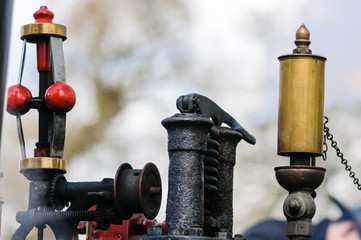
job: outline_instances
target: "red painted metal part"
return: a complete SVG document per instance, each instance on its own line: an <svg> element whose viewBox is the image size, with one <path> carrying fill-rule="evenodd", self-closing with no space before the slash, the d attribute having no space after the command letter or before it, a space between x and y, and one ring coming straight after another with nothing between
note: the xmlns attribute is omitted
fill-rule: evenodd
<svg viewBox="0 0 361 240"><path fill-rule="evenodd" d="M45 38L43 39L39 39L37 42L37 67L39 72L44 71L50 71L51 67L50 45L49 38ZM52 23L52 20L54 16L54 13L49 10L46 6L41 6L39 10L34 13L35 23Z"/></svg>
<svg viewBox="0 0 361 240"><path fill-rule="evenodd" d="M74 91L72 87L67 84L62 82L57 82L59 83L52 84L47 90L45 94L45 100L47 105L50 110L57 112L64 113L68 112L74 107L76 100L76 96Z"/></svg>
<svg viewBox="0 0 361 240"><path fill-rule="evenodd" d="M149 220L145 218L143 214L135 214L128 220L123 220L123 223L121 225L117 225L111 224L108 230L101 230L97 228L96 222L90 222L89 225L88 231L89 240L138 240L146 235L147 229L157 222L154 220ZM78 226L78 234L85 234L86 230L86 222L80 222ZM74 236L72 240L78 240L78 236ZM89 210L95 210L95 207L93 207Z"/></svg>
<svg viewBox="0 0 361 240"><path fill-rule="evenodd" d="M44 71L50 72L51 66L50 45L49 38L44 38L46 39L39 39L37 42L37 68L39 72Z"/></svg>
<svg viewBox="0 0 361 240"><path fill-rule="evenodd" d="M120 225L111 225L108 230L101 230L97 229L95 221L90 223L89 234L89 240L112 240L116 239L129 240L138 240L146 235L147 229L152 226L155 222L155 220L149 220L145 218L143 214L135 214L128 220L123 220L123 223Z"/></svg>
<svg viewBox="0 0 361 240"><path fill-rule="evenodd" d="M29 102L32 97L32 95L30 91L25 87L21 85L14 85L8 88L7 107L7 112L13 115L15 115L20 114L20 115L24 114L30 110Z"/></svg>
<svg viewBox="0 0 361 240"><path fill-rule="evenodd" d="M39 10L36 11L33 15L35 19L35 23L52 23L52 19L54 18L54 13L52 11L48 10L47 6L41 6Z"/></svg>
<svg viewBox="0 0 361 240"><path fill-rule="evenodd" d="M37 148L35 149L34 150L34 157L48 157L50 154L50 149L48 148Z"/></svg>

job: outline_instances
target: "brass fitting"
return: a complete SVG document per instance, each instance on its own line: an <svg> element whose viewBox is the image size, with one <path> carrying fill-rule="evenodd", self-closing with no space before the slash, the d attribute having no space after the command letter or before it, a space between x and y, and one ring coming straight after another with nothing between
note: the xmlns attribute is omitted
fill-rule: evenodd
<svg viewBox="0 0 361 240"><path fill-rule="evenodd" d="M280 76L279 99L278 134L278 155L287 156L293 156L296 154L303 154L311 157L323 155L322 154L324 103L324 75L326 58L321 56L311 54L312 51L308 48L310 43L309 36L311 35L303 23L296 33L296 39L295 43L297 47L293 52L293 54L283 55L278 58L280 62Z"/></svg>
<svg viewBox="0 0 361 240"><path fill-rule="evenodd" d="M62 38L63 42L67 38L66 31L66 27L62 25L58 24L54 24L52 21L54 14L45 6L41 6L39 10L34 13L35 23L25 25L21 27L21 38L22 40L26 39L27 42L36 43L38 38L41 37L53 36L57 37Z"/></svg>
<svg viewBox="0 0 361 240"><path fill-rule="evenodd" d="M36 157L32 158L29 158L21 160L20 165L20 172L33 169L49 169L60 170L60 171L65 173L67 170L67 161L63 159L50 157Z"/></svg>
<svg viewBox="0 0 361 240"><path fill-rule="evenodd" d="M22 40L26 39L28 43L29 42L36 43L36 38L42 36L54 36L59 37L63 39L63 41L66 40L67 36L66 31L66 27L62 25L58 24L50 23L35 23L31 24L28 24L21 27L21 38Z"/></svg>

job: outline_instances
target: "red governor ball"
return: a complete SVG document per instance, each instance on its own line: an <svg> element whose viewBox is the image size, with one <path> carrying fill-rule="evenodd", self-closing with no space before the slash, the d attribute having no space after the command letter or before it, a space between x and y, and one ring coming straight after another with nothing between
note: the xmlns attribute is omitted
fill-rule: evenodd
<svg viewBox="0 0 361 240"><path fill-rule="evenodd" d="M29 111L30 107L29 102L32 97L32 95L30 91L25 87L21 85L14 85L8 88L7 105L7 112L13 115L17 115L18 114L22 115Z"/></svg>
<svg viewBox="0 0 361 240"><path fill-rule="evenodd" d="M49 87L46 92L45 95L45 100L48 108L53 111L60 113L64 113L68 112L72 109L75 104L76 100L76 96L74 90L68 84L61 82L57 82Z"/></svg>

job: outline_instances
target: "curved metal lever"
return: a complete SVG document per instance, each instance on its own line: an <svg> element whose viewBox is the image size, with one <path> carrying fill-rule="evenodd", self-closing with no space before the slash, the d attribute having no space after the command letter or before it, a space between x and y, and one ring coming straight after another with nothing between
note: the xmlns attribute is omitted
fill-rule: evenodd
<svg viewBox="0 0 361 240"><path fill-rule="evenodd" d="M245 141L251 144L256 144L256 138L249 133L231 116L221 108L214 102L208 98L204 96L195 93L180 96L177 100L177 106L178 110L182 113L197 113L202 115L213 120L215 126L221 126L222 122L226 124L234 130L239 132L242 134Z"/></svg>

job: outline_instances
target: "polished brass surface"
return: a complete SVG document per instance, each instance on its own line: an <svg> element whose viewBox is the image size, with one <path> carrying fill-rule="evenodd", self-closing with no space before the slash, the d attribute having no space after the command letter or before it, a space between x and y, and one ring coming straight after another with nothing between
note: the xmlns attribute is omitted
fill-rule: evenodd
<svg viewBox="0 0 361 240"><path fill-rule="evenodd" d="M323 130L324 96L324 71L326 58L317 55L297 53L295 54L284 55L279 57L280 63L280 77L279 100L278 131L278 155L293 156L297 154L301 154L309 156L322 156ZM297 34L298 40L302 37L306 41L310 34L301 26ZM303 43L297 46L297 47L306 51L309 45Z"/></svg>
<svg viewBox="0 0 361 240"><path fill-rule="evenodd" d="M67 170L67 161L63 159L58 158L46 157L36 157L32 158L29 158L21 160L20 165L20 171L31 169L56 169L61 170L66 172Z"/></svg>
<svg viewBox="0 0 361 240"><path fill-rule="evenodd" d="M25 25L21 27L21 39L25 39L25 37L28 42L32 42L34 43L36 42L36 38L40 36L54 36L61 37L64 41L67 37L66 31L66 27L62 25L58 24L50 23L34 23L32 24Z"/></svg>

